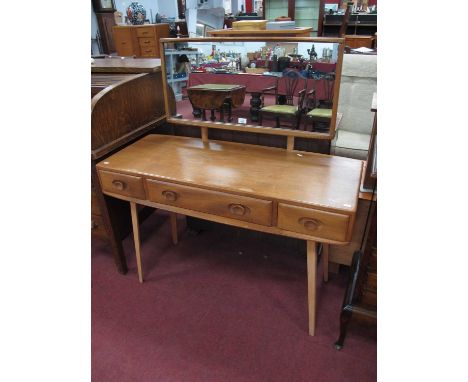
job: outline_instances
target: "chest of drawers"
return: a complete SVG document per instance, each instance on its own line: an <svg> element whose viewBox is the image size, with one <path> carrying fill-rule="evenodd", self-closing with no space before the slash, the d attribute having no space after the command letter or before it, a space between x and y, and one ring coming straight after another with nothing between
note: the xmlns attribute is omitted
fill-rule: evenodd
<svg viewBox="0 0 468 382"><path fill-rule="evenodd" d="M169 24L161 23L163 24L152 24L132 26L114 26L113 31L115 47L118 55L123 56L130 56L156 58L160 58L159 43L159 39L162 38L169 37Z"/></svg>

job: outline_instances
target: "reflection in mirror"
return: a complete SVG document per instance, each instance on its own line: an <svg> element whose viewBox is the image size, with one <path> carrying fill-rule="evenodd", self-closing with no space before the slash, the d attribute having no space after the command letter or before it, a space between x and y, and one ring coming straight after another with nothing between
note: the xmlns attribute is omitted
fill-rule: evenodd
<svg viewBox="0 0 468 382"><path fill-rule="evenodd" d="M190 120L233 123L327 133L330 129L333 108L335 77L339 43L320 42L316 41L275 42L247 41L194 41L175 43L164 43L168 84L173 88L177 102L177 112L181 118Z"/></svg>

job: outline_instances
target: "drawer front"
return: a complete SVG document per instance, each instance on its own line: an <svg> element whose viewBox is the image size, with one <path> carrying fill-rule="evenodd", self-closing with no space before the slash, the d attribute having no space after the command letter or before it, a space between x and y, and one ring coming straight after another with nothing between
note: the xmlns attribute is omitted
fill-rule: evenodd
<svg viewBox="0 0 468 382"><path fill-rule="evenodd" d="M137 28L136 29L136 33L138 37L155 37L155 31L153 27L139 27Z"/></svg>
<svg viewBox="0 0 468 382"><path fill-rule="evenodd" d="M156 45L156 39L154 38L139 38L139 44L142 49L146 47L155 47Z"/></svg>
<svg viewBox="0 0 468 382"><path fill-rule="evenodd" d="M134 48L132 40L132 35L130 30L122 28L114 28L114 35L113 33L115 47L118 55L123 56L132 56L134 53Z"/></svg>
<svg viewBox="0 0 468 382"><path fill-rule="evenodd" d="M103 221L101 216L97 215L92 215L91 218L91 233L94 235L101 237L107 237L107 233L104 227Z"/></svg>
<svg viewBox="0 0 468 382"><path fill-rule="evenodd" d="M122 41L122 42L115 43L116 50L118 55L126 57L127 56L133 56L134 54L134 49L131 43L130 43L126 41Z"/></svg>
<svg viewBox="0 0 468 382"><path fill-rule="evenodd" d="M213 191L159 181L147 180L148 199L157 203L165 204L225 217L241 220L267 226L271 226L272 218L272 202L265 200Z"/></svg>
<svg viewBox="0 0 468 382"><path fill-rule="evenodd" d="M278 208L278 227L285 230L296 232L322 238L339 241L347 241L346 237L348 229L349 219L348 215L334 213L279 203Z"/></svg>
<svg viewBox="0 0 468 382"><path fill-rule="evenodd" d="M143 47L140 47L140 55L143 57L156 57L157 55L157 51L155 46L151 46L145 47L141 46Z"/></svg>
<svg viewBox="0 0 468 382"><path fill-rule="evenodd" d="M123 195L140 199L145 199L145 192L143 184L143 180L141 177L133 176L110 172L100 170L99 175L101 183L102 190L113 193Z"/></svg>

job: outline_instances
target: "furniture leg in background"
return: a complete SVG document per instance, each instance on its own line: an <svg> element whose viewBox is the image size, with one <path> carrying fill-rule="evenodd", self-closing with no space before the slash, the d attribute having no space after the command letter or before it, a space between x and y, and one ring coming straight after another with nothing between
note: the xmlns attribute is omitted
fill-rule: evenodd
<svg viewBox="0 0 468 382"><path fill-rule="evenodd" d="M250 106L251 104L250 111L251 121L255 122L259 121L259 112L262 104L261 99L260 97L262 93L260 92L252 92L251 95Z"/></svg>
<svg viewBox="0 0 468 382"><path fill-rule="evenodd" d="M134 242L135 247L135 251L139 280L141 284L143 280L141 261L140 243L139 228L138 215L137 206L135 202L130 202L132 222Z"/></svg>
<svg viewBox="0 0 468 382"><path fill-rule="evenodd" d="M131 213L133 232L135 251L136 261L137 263L138 277L141 284L143 281L142 267L141 258L141 250L140 243L139 226L137 204L134 202L130 202ZM177 214L173 212L170 212L171 235L173 244L175 245L178 244Z"/></svg>
<svg viewBox="0 0 468 382"><path fill-rule="evenodd" d="M170 216L171 230L172 240L174 245L178 244L178 238L177 219L177 214L173 212L170 212Z"/></svg>
<svg viewBox="0 0 468 382"><path fill-rule="evenodd" d="M322 246L323 272L323 278L324 282L328 282L328 277L329 257L329 244L325 244L325 242Z"/></svg>
<svg viewBox="0 0 468 382"><path fill-rule="evenodd" d="M122 243L119 236L118 229L116 226L116 219L112 219L110 215L110 210L108 207L104 194L103 194L96 170L94 161L91 162L91 173L92 183L97 201L101 218L107 235L108 241L110 243L114 259L118 272L122 274L126 274L128 270L125 255L123 249Z"/></svg>
<svg viewBox="0 0 468 382"><path fill-rule="evenodd" d="M316 242L308 240L307 243L307 264L308 286L308 300L309 322L309 335L314 336L315 334L316 312L316 277L317 261Z"/></svg>

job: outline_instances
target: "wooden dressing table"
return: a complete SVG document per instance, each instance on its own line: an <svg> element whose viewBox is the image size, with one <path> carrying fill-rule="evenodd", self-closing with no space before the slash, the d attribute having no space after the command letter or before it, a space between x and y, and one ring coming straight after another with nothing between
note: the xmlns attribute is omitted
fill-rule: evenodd
<svg viewBox="0 0 468 382"><path fill-rule="evenodd" d="M205 139L158 135L148 135L97 164L99 179L104 194L130 202L139 280L143 281L141 262L137 205L143 205L238 227L307 240L309 335L315 335L317 243L325 243L324 264L328 264L328 244L343 245L350 241L352 233L357 205L362 168L362 161L352 159L298 151Z"/></svg>

